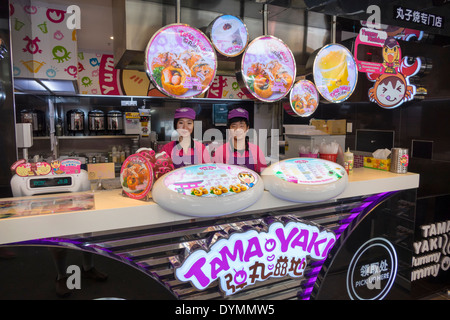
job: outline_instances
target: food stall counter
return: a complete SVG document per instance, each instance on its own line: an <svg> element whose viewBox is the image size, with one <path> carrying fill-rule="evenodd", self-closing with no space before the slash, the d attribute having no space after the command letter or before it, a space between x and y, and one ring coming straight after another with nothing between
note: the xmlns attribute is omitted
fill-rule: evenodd
<svg viewBox="0 0 450 320"><path fill-rule="evenodd" d="M0 220L0 244L5 244L36 239L80 234L146 226L160 226L214 219L214 217L199 218L182 215L165 210L153 201L141 201L122 196L121 190L115 189L80 193L92 195L94 202L94 208L86 210L29 215L11 215ZM348 186L340 195L325 202L331 202L342 199L394 191L419 188L419 174L414 173L398 174L385 171L363 168L356 168L353 173L349 175ZM281 210L306 206L311 204L296 203L276 198L265 190L262 196L256 203L237 213L230 214L224 217L239 215L253 214L270 210ZM0 199L2 201L35 200L61 196L72 197L78 193L66 194Z"/></svg>

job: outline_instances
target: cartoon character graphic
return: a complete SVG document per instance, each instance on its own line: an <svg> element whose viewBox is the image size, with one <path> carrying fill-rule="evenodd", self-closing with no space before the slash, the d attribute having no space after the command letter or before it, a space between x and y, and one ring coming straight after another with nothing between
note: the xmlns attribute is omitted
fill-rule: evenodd
<svg viewBox="0 0 450 320"><path fill-rule="evenodd" d="M239 180L243 183L249 187L253 187L254 186L255 178L251 173L247 172L240 172L238 175Z"/></svg>
<svg viewBox="0 0 450 320"><path fill-rule="evenodd" d="M60 161L56 160L53 160L50 165L51 165L53 174L63 174L64 172L64 171L60 169L61 164Z"/></svg>
<svg viewBox="0 0 450 320"><path fill-rule="evenodd" d="M392 37L388 37L385 41L382 51L383 61L383 65L385 68L384 72L386 73L395 74L397 69L400 65L399 60L400 62L401 54L400 47L397 41Z"/></svg>
<svg viewBox="0 0 450 320"><path fill-rule="evenodd" d="M421 64L420 58L416 58L412 64L408 64L408 57L404 57L401 61L401 63L397 73L393 74L386 73L380 74L367 73L367 76L370 80L375 82L374 86L370 89L368 93L370 101L375 102L380 106L387 109L391 109L399 106L404 102L413 99L417 88L409 83L409 77L414 75L419 71Z"/></svg>

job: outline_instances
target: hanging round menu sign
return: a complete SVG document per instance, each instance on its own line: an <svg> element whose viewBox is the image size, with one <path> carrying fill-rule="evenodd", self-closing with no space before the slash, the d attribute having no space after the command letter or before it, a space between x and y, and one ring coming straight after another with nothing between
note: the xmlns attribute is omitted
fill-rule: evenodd
<svg viewBox="0 0 450 320"><path fill-rule="evenodd" d="M318 106L319 102L319 95L315 86L311 81L305 80L299 80L295 84L290 92L290 108L287 109L288 114L295 116L307 117L313 114L316 110Z"/></svg>
<svg viewBox="0 0 450 320"><path fill-rule="evenodd" d="M340 44L331 44L322 48L317 54L314 60L313 67L313 71L314 81L317 88L322 97L331 102L338 103L345 101L351 96L356 86L358 75L358 73L354 59L349 50Z"/></svg>
<svg viewBox="0 0 450 320"><path fill-rule="evenodd" d="M223 15L216 18L208 27L206 32L210 37L212 43L218 53L226 57L235 57L241 54L244 50L248 42L248 32L246 26L240 18L230 15Z"/></svg>
<svg viewBox="0 0 450 320"><path fill-rule="evenodd" d="M137 154L133 154L126 159L122 165L120 175L120 180L124 193L129 197L135 199L142 199L146 197L151 189L153 184L153 172L152 167L148 159L141 155Z"/></svg>
<svg viewBox="0 0 450 320"><path fill-rule="evenodd" d="M282 199L295 202L313 202L324 201L336 197L344 191L348 183L348 177L344 168L337 163L321 159L307 158L292 158L275 163L264 169L261 175L264 181L265 188L273 195Z"/></svg>
<svg viewBox="0 0 450 320"><path fill-rule="evenodd" d="M202 94L208 90L214 79L217 68L217 62L215 50L207 37L199 30L184 24L172 24L162 28L155 33L148 43L145 54L145 64L147 73L153 84L163 93L174 98L187 99Z"/></svg>
<svg viewBox="0 0 450 320"><path fill-rule="evenodd" d="M233 213L241 210L251 205L257 201L263 193L264 189L263 181L257 173L242 166L223 164L202 164L183 167L170 172L166 174L155 182L152 192L153 200L162 207L170 211L185 215L194 216L218 216Z"/></svg>
<svg viewBox="0 0 450 320"><path fill-rule="evenodd" d="M286 96L292 87L296 74L296 65L294 57L291 51L284 42L277 38L272 36L262 36L253 40L247 47L238 66L237 78L241 85L241 87L245 87L255 98L267 102L272 102L277 101Z"/></svg>

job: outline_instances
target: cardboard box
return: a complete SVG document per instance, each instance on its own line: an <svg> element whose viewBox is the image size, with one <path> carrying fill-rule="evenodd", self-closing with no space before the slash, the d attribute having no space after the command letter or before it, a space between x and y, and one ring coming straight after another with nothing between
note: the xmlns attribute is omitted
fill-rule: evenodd
<svg viewBox="0 0 450 320"><path fill-rule="evenodd" d="M345 119L333 120L329 120L311 119L309 124L315 126L317 130L323 131L325 133L332 135L345 135L346 133L346 121Z"/></svg>
<svg viewBox="0 0 450 320"><path fill-rule="evenodd" d="M114 163L98 163L94 164L89 164L87 165L88 177L89 180L106 179L114 179L115 177L115 170Z"/></svg>
<svg viewBox="0 0 450 320"><path fill-rule="evenodd" d="M364 157L364 161L363 166L367 168L380 169L378 170L390 171L391 159L378 159L371 157Z"/></svg>

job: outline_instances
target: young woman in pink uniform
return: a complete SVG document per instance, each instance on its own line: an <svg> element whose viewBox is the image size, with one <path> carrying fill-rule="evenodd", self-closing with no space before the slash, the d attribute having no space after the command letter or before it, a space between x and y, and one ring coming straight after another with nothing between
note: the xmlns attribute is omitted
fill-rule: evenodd
<svg viewBox="0 0 450 320"><path fill-rule="evenodd" d="M194 122L196 114L194 110L190 108L184 107L176 110L174 117L174 127L179 135L179 139L165 144L161 151L165 151L171 158L175 168L179 168L188 165L207 163L211 162L210 156L208 151L202 143L193 140L192 135L194 127Z"/></svg>
<svg viewBox="0 0 450 320"><path fill-rule="evenodd" d="M215 149L214 162L219 163L223 163L234 164L244 166L258 173L260 173L267 166L264 154L258 146L248 141L248 137L246 135L249 129L249 116L247 111L242 108L237 108L232 110L228 114L228 121L227 125L229 130L230 140L220 147Z"/></svg>

